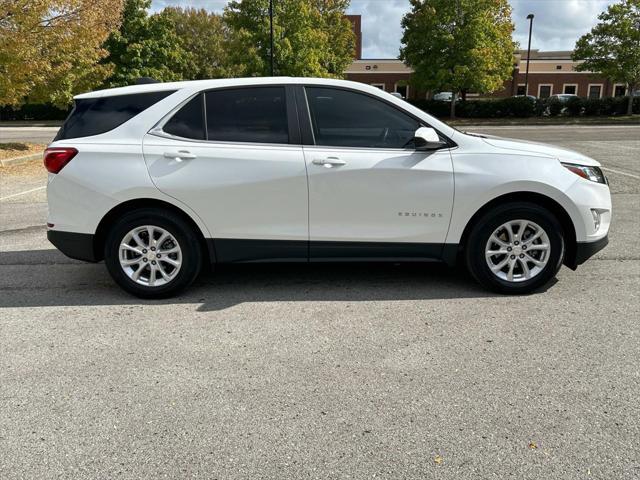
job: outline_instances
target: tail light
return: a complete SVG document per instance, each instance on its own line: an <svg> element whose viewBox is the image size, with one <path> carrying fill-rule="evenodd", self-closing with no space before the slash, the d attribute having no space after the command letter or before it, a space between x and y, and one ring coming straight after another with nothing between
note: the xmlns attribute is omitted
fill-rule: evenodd
<svg viewBox="0 0 640 480"><path fill-rule="evenodd" d="M62 169L78 152L75 148L67 147L55 147L53 148L47 148L44 153L44 165L48 172L55 174L59 173Z"/></svg>

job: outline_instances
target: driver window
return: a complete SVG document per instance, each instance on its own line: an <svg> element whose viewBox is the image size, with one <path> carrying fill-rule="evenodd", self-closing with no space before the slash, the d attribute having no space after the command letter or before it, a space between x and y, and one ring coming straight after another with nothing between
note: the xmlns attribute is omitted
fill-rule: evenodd
<svg viewBox="0 0 640 480"><path fill-rule="evenodd" d="M404 148L410 144L416 131L420 126L419 122L395 108L381 101L367 95L355 92L331 88L306 87L306 93L312 120L316 145L370 148Z"/></svg>

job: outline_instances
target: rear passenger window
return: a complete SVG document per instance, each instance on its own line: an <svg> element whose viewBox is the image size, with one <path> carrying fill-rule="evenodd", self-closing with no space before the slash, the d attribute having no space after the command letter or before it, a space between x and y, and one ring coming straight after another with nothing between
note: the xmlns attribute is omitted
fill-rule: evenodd
<svg viewBox="0 0 640 480"><path fill-rule="evenodd" d="M155 92L82 99L76 100L74 108L54 140L61 140L102 134L114 129L174 92L174 91Z"/></svg>
<svg viewBox="0 0 640 480"><path fill-rule="evenodd" d="M289 143L285 93L284 87L258 87L256 88L244 88L207 91L205 97L208 141L248 142L263 143Z"/></svg>
<svg viewBox="0 0 640 480"><path fill-rule="evenodd" d="M169 134L185 138L201 140L205 139L203 111L203 95L199 94L182 107L163 127L163 131Z"/></svg>

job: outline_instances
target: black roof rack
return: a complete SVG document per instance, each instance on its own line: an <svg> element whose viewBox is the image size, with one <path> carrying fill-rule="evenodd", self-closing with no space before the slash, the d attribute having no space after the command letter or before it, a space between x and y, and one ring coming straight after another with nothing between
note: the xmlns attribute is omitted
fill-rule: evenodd
<svg viewBox="0 0 640 480"><path fill-rule="evenodd" d="M137 79L135 83L137 85L149 84L156 83L160 83L159 81L151 77L141 77Z"/></svg>

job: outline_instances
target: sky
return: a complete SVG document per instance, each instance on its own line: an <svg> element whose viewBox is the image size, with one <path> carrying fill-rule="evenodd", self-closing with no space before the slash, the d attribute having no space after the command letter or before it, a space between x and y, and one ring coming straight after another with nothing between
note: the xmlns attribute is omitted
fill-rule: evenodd
<svg viewBox="0 0 640 480"><path fill-rule="evenodd" d="M597 21L597 15L616 0L509 0L513 9L512 16L516 27L514 37L525 50L527 46L529 22L525 17L530 13L535 14L531 49L548 50L571 50L580 36L588 32ZM400 23L402 17L409 8L409 0L352 0L347 13L362 15L363 50L363 58L394 58L398 56L402 32ZM228 1L224 0L152 0L152 10L157 11L169 5L202 8L220 13Z"/></svg>

